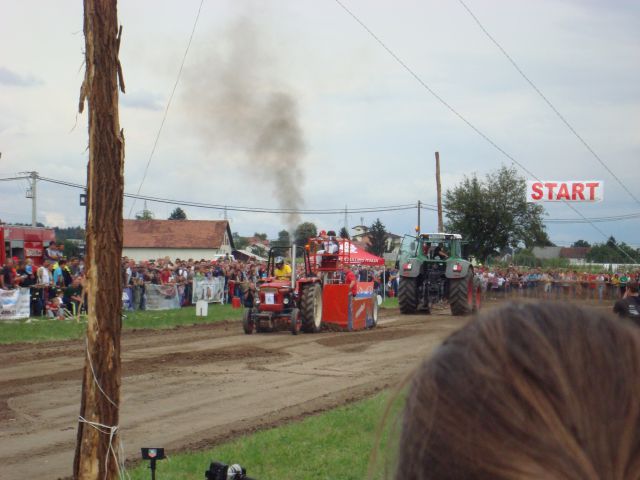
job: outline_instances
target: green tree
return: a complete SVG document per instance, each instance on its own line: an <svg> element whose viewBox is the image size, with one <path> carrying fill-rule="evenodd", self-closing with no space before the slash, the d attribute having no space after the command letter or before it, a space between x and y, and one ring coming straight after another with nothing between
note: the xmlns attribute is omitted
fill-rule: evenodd
<svg viewBox="0 0 640 480"><path fill-rule="evenodd" d="M238 232L233 232L232 235L233 243L236 249L240 250L245 249L248 245L249 243L247 238L245 237L240 236Z"/></svg>
<svg viewBox="0 0 640 480"><path fill-rule="evenodd" d="M551 245L543 221L544 208L540 205L526 202L526 180L518 175L516 169L503 166L498 170L487 175L483 181L474 174L470 177L465 177L461 183L452 189L446 191L443 201L447 218L446 229L453 233L460 233L469 244L471 254L481 259L485 259L508 246L513 248L523 245L527 248Z"/></svg>
<svg viewBox="0 0 640 480"><path fill-rule="evenodd" d="M571 247L576 247L580 248L585 247L590 247L591 245L586 241L581 239L579 240L578 240L571 245Z"/></svg>
<svg viewBox="0 0 640 480"><path fill-rule="evenodd" d="M278 232L278 235L277 244L281 246L286 246L290 245L291 241L290 235L288 231L286 230L282 230Z"/></svg>
<svg viewBox="0 0 640 480"><path fill-rule="evenodd" d="M350 239L350 237L349 233L345 227L342 227L339 233L339 237L347 239Z"/></svg>
<svg viewBox="0 0 640 480"><path fill-rule="evenodd" d="M265 233L261 233L255 232L253 236L257 239L263 240L267 240L267 234Z"/></svg>
<svg viewBox="0 0 640 480"><path fill-rule="evenodd" d="M308 222L303 222L297 226L294 233L294 238L297 246L304 246L307 242L309 238L317 236L317 228L314 223Z"/></svg>
<svg viewBox="0 0 640 480"><path fill-rule="evenodd" d="M595 263L637 263L640 258L640 249L634 249L623 242L618 243L614 237L609 237L606 243L596 243L592 246L590 251L586 254L586 260Z"/></svg>
<svg viewBox="0 0 640 480"><path fill-rule="evenodd" d="M142 211L137 213L135 216L136 220L150 220L154 219L154 214L149 210L145 207Z"/></svg>
<svg viewBox="0 0 640 480"><path fill-rule="evenodd" d="M81 240L85 239L85 231L83 227L77 226L79 227L70 227L62 228L54 227L54 230L56 241L63 242L68 239L74 239Z"/></svg>
<svg viewBox="0 0 640 480"><path fill-rule="evenodd" d="M63 250L65 257L69 258L74 257L78 257L81 253L80 246L76 243L69 239L63 241L64 250Z"/></svg>
<svg viewBox="0 0 640 480"><path fill-rule="evenodd" d="M171 213L169 217L167 218L170 220L186 220L187 216L185 212L180 207L176 207Z"/></svg>
<svg viewBox="0 0 640 480"><path fill-rule="evenodd" d="M367 250L371 253L378 256L382 256L385 250L387 237L388 235L385 227L382 223L378 217L375 222L371 226L368 232L369 244Z"/></svg>

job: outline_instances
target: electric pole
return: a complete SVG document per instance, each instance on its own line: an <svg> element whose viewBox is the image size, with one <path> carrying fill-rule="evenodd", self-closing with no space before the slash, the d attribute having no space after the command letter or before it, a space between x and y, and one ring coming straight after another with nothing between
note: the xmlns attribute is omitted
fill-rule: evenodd
<svg viewBox="0 0 640 480"><path fill-rule="evenodd" d="M37 172L33 171L29 171L27 172L20 172L20 174L25 174L30 181L29 188L26 195L27 198L31 198L32 202L32 226L35 227L37 226L37 219L36 221L37 213L37 195L36 184L38 176Z"/></svg>
<svg viewBox="0 0 640 480"><path fill-rule="evenodd" d="M444 230L443 223L442 200L441 184L440 173L440 163L439 152L435 151L436 167L436 176L437 198L437 203L438 225L438 232L443 234Z"/></svg>
<svg viewBox="0 0 640 480"><path fill-rule="evenodd" d="M118 103L118 86L124 92L121 67L118 57L122 28L118 28L117 13L117 0L84 0L85 74L80 93L79 112L83 112L86 99L88 106L89 154L87 192L87 220L85 264L87 268L86 286L87 304L86 349L76 447L73 468L73 478L77 480L101 479L112 480L118 478L119 424L120 387L121 381L120 337L122 324L122 288L121 261L123 236L124 150L124 136L119 124Z"/></svg>
<svg viewBox="0 0 640 480"><path fill-rule="evenodd" d="M37 208L37 192L36 188L37 180L37 172L33 171L30 174L31 182L32 204L32 226L35 227L37 226L36 216Z"/></svg>

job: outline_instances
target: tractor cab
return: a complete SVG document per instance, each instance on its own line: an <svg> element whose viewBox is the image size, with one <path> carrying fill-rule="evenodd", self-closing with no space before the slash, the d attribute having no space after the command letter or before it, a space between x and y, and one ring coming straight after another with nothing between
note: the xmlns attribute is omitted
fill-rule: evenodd
<svg viewBox="0 0 640 480"><path fill-rule="evenodd" d="M284 260L291 257L291 247L272 247L269 252L266 272L266 276L258 281L258 288L257 297L255 303L261 312L270 312L287 313L295 306L296 294L295 266L290 265Z"/></svg>

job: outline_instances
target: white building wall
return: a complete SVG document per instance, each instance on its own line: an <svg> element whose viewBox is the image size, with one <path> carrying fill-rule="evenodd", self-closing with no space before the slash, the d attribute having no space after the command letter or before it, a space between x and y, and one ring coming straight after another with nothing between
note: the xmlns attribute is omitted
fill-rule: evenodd
<svg viewBox="0 0 640 480"><path fill-rule="evenodd" d="M134 260L138 261L163 258L168 257L173 261L177 258L184 260L190 259L198 260L202 259L209 260L213 260L218 258L222 255L231 254L231 250L228 245L218 249L191 249L169 248L123 248L122 255Z"/></svg>

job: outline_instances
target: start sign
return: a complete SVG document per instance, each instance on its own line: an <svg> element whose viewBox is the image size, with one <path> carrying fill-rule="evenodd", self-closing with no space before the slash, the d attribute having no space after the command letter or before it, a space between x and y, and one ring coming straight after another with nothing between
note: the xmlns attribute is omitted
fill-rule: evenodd
<svg viewBox="0 0 640 480"><path fill-rule="evenodd" d="M597 202L603 200L604 186L604 182L600 180L576 181L535 181L527 180L527 202Z"/></svg>

